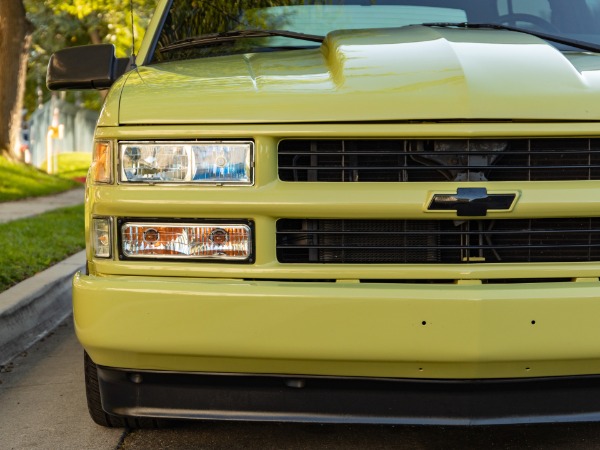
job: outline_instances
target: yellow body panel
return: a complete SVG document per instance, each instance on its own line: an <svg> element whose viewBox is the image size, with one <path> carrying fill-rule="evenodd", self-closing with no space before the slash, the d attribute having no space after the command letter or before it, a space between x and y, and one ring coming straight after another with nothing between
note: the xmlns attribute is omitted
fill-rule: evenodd
<svg viewBox="0 0 600 450"><path fill-rule="evenodd" d="M600 110L593 94L600 92L600 79L595 75L600 68L600 57L576 52L565 55L544 40L526 34L499 30L469 30L413 26L400 28L334 31L327 36L322 46L307 50L243 54L163 63L140 67L135 76L130 77L122 93L120 120L123 124L272 123L302 123L469 119L566 120L596 120Z"/></svg>
<svg viewBox="0 0 600 450"><path fill-rule="evenodd" d="M582 52L561 52L543 40L525 34L495 30L462 30L432 27L330 32L322 47L307 50L247 54L145 65L166 1L162 1L138 56L139 68L117 82L108 95L95 137L116 144L120 141L253 140L255 144L254 186L221 186L128 184L117 181L120 165L113 157L113 184L89 184L86 191L86 233L92 217L112 217L112 258L94 258L88 244L88 273L74 278L74 317L78 337L94 362L102 366L146 370L234 373L258 373L438 379L516 378L600 374L600 262L511 264L497 263L433 264L280 264L276 255L276 222L279 218L460 220L454 211L427 211L433 195L468 187L485 188L490 194L514 193L516 200L509 210L489 211L485 219L514 219L600 217L600 181L385 183L289 183L278 179L277 146L281 139L426 139L597 138L600 134L600 56ZM135 261L119 259L118 218L169 219L230 219L254 222L255 259L250 265L207 262Z"/></svg>
<svg viewBox="0 0 600 450"><path fill-rule="evenodd" d="M254 187L122 184L88 186L88 216L144 218L219 219L252 220L255 225L256 256L253 264L227 264L206 262L140 261L89 258L89 276L77 275L74 287L74 310L77 335L96 363L113 367L176 371L426 378L482 378L533 377L600 373L600 328L595 325L600 313L600 263L359 264L278 264L275 252L275 225L278 218L304 218L457 219L454 211L426 211L432 193L455 192L459 186L485 187L491 193L517 193L517 203L508 211L489 211L486 219L600 216L600 181L413 183L291 183L278 180L276 146L280 139L291 137L421 138L425 136L446 138L543 137L595 136L600 132L600 124L592 123L524 123L312 125L239 125L99 127L97 137L110 140L195 139L254 139L256 146L256 177ZM437 280L437 284L417 284L401 280ZM518 281L535 278L546 280L539 284ZM113 255L119 255L118 239L114 239ZM501 284L498 279L513 280L513 284Z"/></svg>
<svg viewBox="0 0 600 450"><path fill-rule="evenodd" d="M590 374L600 372L600 327L596 324L600 313L600 285L599 281L502 285L425 285L394 283L308 283L145 277L99 277L78 275L75 279L74 311L77 335L97 364L120 367L174 371L260 373L415 378L492 378Z"/></svg>

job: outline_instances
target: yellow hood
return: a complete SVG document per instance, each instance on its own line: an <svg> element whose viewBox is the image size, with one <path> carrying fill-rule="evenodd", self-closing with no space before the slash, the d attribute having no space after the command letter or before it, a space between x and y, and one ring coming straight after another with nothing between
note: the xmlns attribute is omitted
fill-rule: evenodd
<svg viewBox="0 0 600 450"><path fill-rule="evenodd" d="M165 63L142 67L130 75L123 88L118 118L120 124L181 124L288 123L466 120L516 120L531 121L566 120L591 121L600 119L600 55L588 53L562 53L544 41L526 34L497 30L470 30L411 26L391 29L337 31L329 34L320 48L301 50L245 54Z"/></svg>

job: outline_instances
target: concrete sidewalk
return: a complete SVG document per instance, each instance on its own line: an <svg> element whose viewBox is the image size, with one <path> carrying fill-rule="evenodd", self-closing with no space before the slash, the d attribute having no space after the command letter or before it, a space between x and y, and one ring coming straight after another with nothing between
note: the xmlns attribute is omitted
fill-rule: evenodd
<svg viewBox="0 0 600 450"><path fill-rule="evenodd" d="M71 280L74 273L85 268L85 251L81 251L63 261L1 293L0 294L0 366L5 364L49 332L63 320L71 312ZM23 200L14 202L0 203L0 223L37 215L54 209L81 204L84 200L84 188L79 188L56 195Z"/></svg>
<svg viewBox="0 0 600 450"><path fill-rule="evenodd" d="M11 202L0 203L0 223L5 223L10 221L38 215L51 210L64 207L73 206L83 203L84 199L84 188L82 187L54 195L27 199Z"/></svg>

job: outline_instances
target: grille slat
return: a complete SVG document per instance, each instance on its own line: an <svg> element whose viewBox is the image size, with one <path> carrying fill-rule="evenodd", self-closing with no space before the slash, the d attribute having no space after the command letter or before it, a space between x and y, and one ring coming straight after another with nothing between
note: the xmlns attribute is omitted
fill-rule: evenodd
<svg viewBox="0 0 600 450"><path fill-rule="evenodd" d="M485 139L461 140L284 140L279 143L278 152L279 176L282 181L305 182L309 181L332 182L411 182L444 181L541 181L564 180L600 180L600 139L579 139L517 139L495 140Z"/></svg>
<svg viewBox="0 0 600 450"><path fill-rule="evenodd" d="M500 263L517 262L567 262L600 261L600 219L596 218L574 219L484 220L451 221L411 220L332 220L310 219L280 219L277 223L277 257L281 263L336 263L349 264L372 263L445 263L490 262Z"/></svg>

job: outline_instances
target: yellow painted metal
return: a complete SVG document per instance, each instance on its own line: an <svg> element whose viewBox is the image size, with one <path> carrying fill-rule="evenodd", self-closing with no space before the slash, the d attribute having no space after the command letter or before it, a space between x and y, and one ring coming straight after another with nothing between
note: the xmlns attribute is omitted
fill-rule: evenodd
<svg viewBox="0 0 600 450"><path fill-rule="evenodd" d="M160 186L138 185L93 186L88 206L91 214L100 217L117 217L250 220L255 223L256 263L251 265L237 265L155 262L96 261L92 273L138 275L261 278L319 278L354 279L400 278L417 279L569 278L600 276L600 263L574 263L504 264L484 263L449 265L445 264L410 265L358 265L278 264L274 253L276 220L280 218L331 218L418 219L422 218L452 220L457 218L455 212L424 212L433 191L446 192L466 184L459 183L285 183L273 179L275 169L257 164L257 183L255 187ZM472 185L485 187L491 192L519 192L519 201L511 213L490 211L486 219L544 218L559 217L600 217L600 199L596 194L600 182L579 181L575 182L468 183ZM119 255L115 241L114 255Z"/></svg>
<svg viewBox="0 0 600 450"><path fill-rule="evenodd" d="M256 145L255 186L136 185L116 182L86 188L86 235L91 216L113 217L113 233L118 236L118 218L244 219L255 224L256 263L236 264L119 260L118 238L114 240L112 259L88 259L90 276L78 275L74 281L74 308L77 336L98 365L157 370L426 378L497 378L600 374L600 263L493 264L489 263L398 265L279 264L275 252L276 220L284 218L456 219L455 212L425 212L433 193L455 192L457 187L484 187L491 193L515 193L518 199L510 211L489 211L487 219L600 217L600 181L413 183L285 183L277 178L277 144L284 138L431 139L600 137L600 56L584 53L562 53L538 38L504 31L409 27L401 29L332 32L320 49L237 55L143 66L167 1L161 0L137 59L141 67L119 80L111 89L99 120L96 138L110 140L253 139ZM445 280L436 284L405 283L401 280ZM500 278L514 280L514 284L493 283ZM547 279L536 284L519 279ZM114 174L120 173L117 160L113 161Z"/></svg>
<svg viewBox="0 0 600 450"><path fill-rule="evenodd" d="M463 138L483 138L588 137L592 138L600 136L600 120L581 122L506 121L485 121L475 122L453 121L449 122L419 121L412 123L399 122L382 124L372 123L349 124L345 123L322 124L318 123L304 124L226 124L165 125L115 126L103 125L96 130L96 137L104 139L112 138L123 140L175 139L216 138L230 139L255 137L265 139L270 137L281 138L361 138L365 139L380 138Z"/></svg>
<svg viewBox="0 0 600 450"><path fill-rule="evenodd" d="M245 54L180 61L141 66L134 76L129 77L123 90L120 114L121 124L295 123L439 120L597 120L600 115L600 103L596 100L600 89L600 56L575 52L572 57L566 56L547 42L529 35L500 30L470 30L413 26L393 29L349 30L331 32L321 47L300 51Z"/></svg>
<svg viewBox="0 0 600 450"><path fill-rule="evenodd" d="M145 369L215 372L294 373L317 375L434 378L492 378L587 374L600 373L600 326L600 284L567 282L506 285L436 285L381 283L370 284L273 282L155 277L99 277L76 275L74 282L74 315L77 335L94 360L101 365Z"/></svg>
<svg viewBox="0 0 600 450"><path fill-rule="evenodd" d="M157 218L230 219L253 220L256 226L256 263L251 265L237 265L99 260L90 261L90 273L110 275L145 275L187 277L302 279L445 279L456 280L512 278L571 278L600 276L600 263L495 264L491 263L406 265L358 265L278 264L275 255L275 223L278 218L346 218L403 219L456 219L453 211L430 212L424 213L433 193L455 192L459 186L485 187L490 192L514 192L519 198L511 211L490 211L486 219L570 217L600 217L600 198L596 193L600 186L600 181L542 182L396 183L290 183L278 181L277 172L277 143L283 138L313 136L325 139L344 137L384 138L465 137L563 137L600 135L600 123L485 123L364 124L266 125L99 127L97 133L98 138L119 140L252 138L256 144L256 186L220 186L120 184L92 187L88 205L89 213L95 216ZM119 255L116 240L113 255Z"/></svg>
<svg viewBox="0 0 600 450"><path fill-rule="evenodd" d="M107 96L103 105L98 122L98 127L115 127L119 125L119 116L120 112L119 109L121 93L126 81L130 76L135 75L135 72L129 72L114 83Z"/></svg>
<svg viewBox="0 0 600 450"><path fill-rule="evenodd" d="M137 55L136 56L136 64L139 66L145 62L152 47L154 39L162 21L167 7L171 0L158 0L153 16L145 31L144 37Z"/></svg>
<svg viewBox="0 0 600 450"><path fill-rule="evenodd" d="M359 209L362 218L429 219L453 219L457 217L455 211L434 211L424 213L433 192L446 193L468 184L464 182L412 183L289 183L275 181L257 187L159 186L137 185L95 188L96 203L93 213L101 215L141 215L154 214L158 217L197 217L200 210L202 217L246 218L264 216L295 218L353 218ZM600 182L581 181L577 182L506 182L502 183L470 182L467 186L487 188L488 192L519 192L520 197L512 212L490 210L487 219L550 217L592 217L600 215L600 199L595 190L600 188Z"/></svg>

